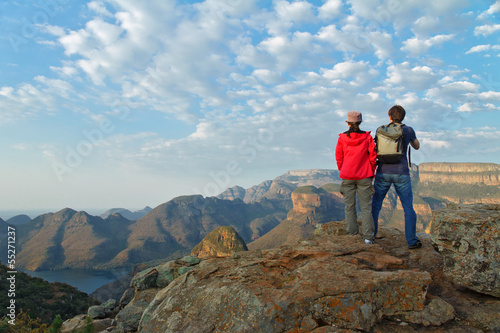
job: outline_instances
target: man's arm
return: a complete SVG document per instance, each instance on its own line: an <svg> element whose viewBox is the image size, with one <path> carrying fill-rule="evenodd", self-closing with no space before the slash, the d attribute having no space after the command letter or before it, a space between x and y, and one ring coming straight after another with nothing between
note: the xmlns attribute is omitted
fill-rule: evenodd
<svg viewBox="0 0 500 333"><path fill-rule="evenodd" d="M411 146L416 150L418 150L420 148L420 144L417 138L414 139L416 140L410 141Z"/></svg>

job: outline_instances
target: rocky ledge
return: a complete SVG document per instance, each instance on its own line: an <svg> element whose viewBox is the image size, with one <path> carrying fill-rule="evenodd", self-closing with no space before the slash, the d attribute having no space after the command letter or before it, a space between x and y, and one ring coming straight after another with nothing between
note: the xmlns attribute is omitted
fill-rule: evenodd
<svg viewBox="0 0 500 333"><path fill-rule="evenodd" d="M445 268L449 255L445 250L442 254L437 251L445 245L434 244L430 236L421 235L424 246L416 250L407 249L403 231L381 227L375 245L366 245L359 236L346 236L344 222L331 222L318 225L314 235L297 243L268 250L255 250L234 253L231 257L199 260L195 257L188 257L152 268L137 274L116 309L92 309L94 313L117 313L107 332L312 332L316 333L335 332L500 332L500 298L474 291L457 284L450 273ZM456 232L472 233L478 243L483 244L480 238L498 237L499 223L496 207L456 207L454 214L461 214L466 221L485 218L488 214L497 234L482 234L473 228L455 228ZM498 253L492 253L490 266L498 267ZM476 266L463 265L463 276ZM454 248L459 243L454 233ZM470 222L476 227L483 224ZM443 242L444 233L438 237ZM470 248L477 246L471 241Z"/></svg>

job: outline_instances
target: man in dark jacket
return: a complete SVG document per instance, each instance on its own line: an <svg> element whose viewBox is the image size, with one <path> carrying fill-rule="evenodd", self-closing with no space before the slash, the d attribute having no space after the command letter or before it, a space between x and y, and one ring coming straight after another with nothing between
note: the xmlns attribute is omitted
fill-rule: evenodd
<svg viewBox="0 0 500 333"><path fill-rule="evenodd" d="M403 207L405 220L405 236L409 249L414 249L419 248L423 245L416 235L416 221L417 217L413 207L413 198L408 158L407 157L408 145L410 145L416 150L420 149L420 144L412 127L402 125L405 140L403 143L403 158L398 163L381 163L379 160L375 178L374 187L375 193L372 200L372 213L375 226L375 236L378 228L378 218L385 197L392 184L393 184ZM394 105L388 112L391 123L401 124L406 114L405 109L399 105Z"/></svg>

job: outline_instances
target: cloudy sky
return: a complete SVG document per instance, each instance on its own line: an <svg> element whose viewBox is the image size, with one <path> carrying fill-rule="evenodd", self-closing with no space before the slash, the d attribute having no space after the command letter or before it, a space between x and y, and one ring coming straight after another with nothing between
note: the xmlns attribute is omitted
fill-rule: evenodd
<svg viewBox="0 0 500 333"><path fill-rule="evenodd" d="M348 110L360 110L364 117L362 128L373 132L379 124L387 122L387 109L399 103L407 110L406 124L413 126L423 147L412 155L414 162L500 162L500 1L436 0L405 1L401 0L273 0L188 0L109 0L87 1L52 0L0 2L0 210L58 210L66 207L93 212L114 207L134 209L161 204L178 195L198 193L208 196L217 194L229 186L249 187L293 169L336 168L333 153L339 133L346 130L345 117Z"/></svg>

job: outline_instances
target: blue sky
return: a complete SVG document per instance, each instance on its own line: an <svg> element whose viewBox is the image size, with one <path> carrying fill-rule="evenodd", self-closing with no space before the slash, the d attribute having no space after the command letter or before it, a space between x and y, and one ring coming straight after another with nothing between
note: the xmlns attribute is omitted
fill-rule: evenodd
<svg viewBox="0 0 500 333"><path fill-rule="evenodd" d="M500 162L499 126L500 96L500 1L432 0L411 1L393 0L321 0L297 1L217 0L195 1L153 0L147 1L117 0L88 1L46 0L0 2L0 185L0 210L57 210L66 207L90 211L118 207L134 209L161 204L178 195L191 194L215 195L232 185L249 187L293 169L336 168L333 154L339 132L346 131L345 117L348 110L358 110L364 114L363 129L373 131L387 120L387 109L399 103L407 110L406 124L414 128L423 148L413 154L413 162Z"/></svg>

